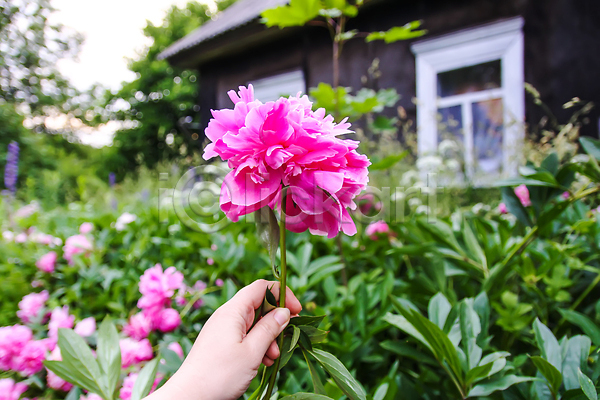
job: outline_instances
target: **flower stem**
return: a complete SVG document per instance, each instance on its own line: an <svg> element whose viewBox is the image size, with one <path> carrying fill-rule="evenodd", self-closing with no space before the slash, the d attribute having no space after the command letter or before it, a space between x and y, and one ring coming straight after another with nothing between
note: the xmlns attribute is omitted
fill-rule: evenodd
<svg viewBox="0 0 600 400"><path fill-rule="evenodd" d="M285 222L286 218L285 207L286 199L284 195L282 197L280 227L280 246L281 262L280 279L279 277L280 284L279 307L285 308L286 302L286 291L287 285L286 281L287 275L286 252L286 224ZM283 344L284 334L283 332L279 335L278 342L278 346L280 350L280 356L275 361L273 370L269 382L266 394L263 400L269 400L272 394L279 369L281 354L283 354Z"/></svg>

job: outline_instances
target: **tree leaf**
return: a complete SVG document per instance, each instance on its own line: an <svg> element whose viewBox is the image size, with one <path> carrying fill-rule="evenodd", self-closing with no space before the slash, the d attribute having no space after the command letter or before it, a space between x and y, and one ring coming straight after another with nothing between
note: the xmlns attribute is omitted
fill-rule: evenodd
<svg viewBox="0 0 600 400"><path fill-rule="evenodd" d="M559 313L569 322L579 327L592 341L596 346L600 346L600 328L587 316L576 311L565 309L558 309Z"/></svg>
<svg viewBox="0 0 600 400"><path fill-rule="evenodd" d="M581 335L577 335L568 339L566 349L563 353L564 359L563 358L562 368L563 382L566 390L576 389L580 387L579 379L577 373L578 369L587 367L587 360L590 354L591 342L589 337Z"/></svg>
<svg viewBox="0 0 600 400"><path fill-rule="evenodd" d="M79 370L75 368L70 364L64 361L52 361L46 360L42 362L46 368L54 373L60 378L77 386L79 386L90 392L98 394L102 392L95 381Z"/></svg>
<svg viewBox="0 0 600 400"><path fill-rule="evenodd" d="M590 137L580 137L579 140L580 143L585 152L592 157L600 161L600 140L595 139Z"/></svg>
<svg viewBox="0 0 600 400"><path fill-rule="evenodd" d="M465 220L463 223L463 227L462 229L466 247L467 249L484 268L484 270L487 270L487 259L483 250L471 228L468 222Z"/></svg>
<svg viewBox="0 0 600 400"><path fill-rule="evenodd" d="M440 329L443 329L451 309L451 305L444 295L440 291L437 294L433 296L429 302L428 307L428 314L429 320L436 324Z"/></svg>
<svg viewBox="0 0 600 400"><path fill-rule="evenodd" d="M297 327L299 326L292 325L293 331L293 333L290 345L287 351L289 352L293 350L297 344L300 337L301 332L300 328Z"/></svg>
<svg viewBox="0 0 600 400"><path fill-rule="evenodd" d="M271 266L275 272L277 261L277 250L279 245L280 235L280 230L278 222L273 210L270 207L266 206L255 212L255 218L258 236L265 247L268 251L271 262Z"/></svg>
<svg viewBox="0 0 600 400"><path fill-rule="evenodd" d="M531 220L527 211L523 206L520 201L517 197L512 187L502 187L501 191L502 195L502 201L506 206L508 211L512 214L523 224L527 226L532 226Z"/></svg>
<svg viewBox="0 0 600 400"><path fill-rule="evenodd" d="M390 168L405 158L409 153L408 149L398 154L388 156L374 163L369 166L369 170L373 171L380 170L386 170Z"/></svg>
<svg viewBox="0 0 600 400"><path fill-rule="evenodd" d="M386 31L374 32L369 34L366 38L366 42L369 42L377 40L383 40L387 43L392 43L401 40L406 40L416 38L424 35L428 32L425 30L414 30L421 27L422 21L413 21L401 27L394 27Z"/></svg>
<svg viewBox="0 0 600 400"><path fill-rule="evenodd" d="M318 372L310 360L306 351L302 348L302 352L307 364L313 385L314 390L316 394L326 394L325 390L320 377L319 378Z"/></svg>
<svg viewBox="0 0 600 400"><path fill-rule="evenodd" d="M543 358L538 356L529 357L533 362L538 370L545 378L548 386L555 397L558 393L560 387L562 383L562 375L558 369L554 367L551 363L547 361Z"/></svg>
<svg viewBox="0 0 600 400"><path fill-rule="evenodd" d="M112 393L115 391L121 371L121 353L119 343L119 336L116 328L109 317L106 317L100 326L98 333L97 351L96 352L99 365L107 378L107 392Z"/></svg>
<svg viewBox="0 0 600 400"><path fill-rule="evenodd" d="M290 325L294 325L298 326L305 325L309 325L314 327L318 327L325 317L325 315L321 315L319 316L302 316L294 317L290 319Z"/></svg>
<svg viewBox="0 0 600 400"><path fill-rule="evenodd" d="M366 400L366 394L363 388L355 379L346 368L336 357L331 354L319 349L315 349L309 352L329 374L343 392L352 400Z"/></svg>
<svg viewBox="0 0 600 400"><path fill-rule="evenodd" d="M148 395L153 386L158 368L159 362L159 357L155 357L152 361L148 362L140 372L135 382L132 392L131 396L131 400L140 400Z"/></svg>
<svg viewBox="0 0 600 400"><path fill-rule="evenodd" d="M285 396L280 400L332 400L331 398L321 394L309 393L304 393L300 392L292 395Z"/></svg>
<svg viewBox="0 0 600 400"><path fill-rule="evenodd" d="M275 8L267 10L262 12L263 21L268 27L275 26L282 28L292 26L301 26L318 16L321 9L321 5L319 0L291 0L289 5L285 5Z"/></svg>
<svg viewBox="0 0 600 400"><path fill-rule="evenodd" d="M558 370L561 368L562 360L561 350L557 340L550 330L536 318L534 322L534 331L538 347L541 351L543 358L551 364Z"/></svg>
<svg viewBox="0 0 600 400"><path fill-rule="evenodd" d="M589 400L598 400L596 389L593 383L590 378L589 378L579 370L578 371L578 377L580 384L581 388L583 392Z"/></svg>
<svg viewBox="0 0 600 400"><path fill-rule="evenodd" d="M536 378L528 377L523 377L512 375L506 375L502 377L475 386L468 392L468 397L485 397L496 391L501 391L506 389L515 384L523 382L532 381Z"/></svg>

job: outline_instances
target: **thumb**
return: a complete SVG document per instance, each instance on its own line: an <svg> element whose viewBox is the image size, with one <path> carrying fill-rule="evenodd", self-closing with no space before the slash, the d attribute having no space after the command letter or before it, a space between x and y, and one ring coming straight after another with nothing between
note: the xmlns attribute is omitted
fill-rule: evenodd
<svg viewBox="0 0 600 400"><path fill-rule="evenodd" d="M284 329L288 324L290 320L290 311L286 308L276 308L275 310L269 313L257 322L244 339L244 343L247 343L253 356L258 363L260 363L271 344Z"/></svg>

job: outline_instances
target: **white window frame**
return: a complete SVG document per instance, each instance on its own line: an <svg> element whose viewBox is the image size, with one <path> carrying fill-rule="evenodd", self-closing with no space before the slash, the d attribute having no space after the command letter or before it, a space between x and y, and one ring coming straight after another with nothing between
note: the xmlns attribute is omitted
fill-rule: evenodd
<svg viewBox="0 0 600 400"><path fill-rule="evenodd" d="M306 83L304 74L302 70L299 69L274 75L249 82L254 88L255 98L263 102L271 101L275 101L282 95L290 95L294 96L299 92L305 93L306 89Z"/></svg>
<svg viewBox="0 0 600 400"><path fill-rule="evenodd" d="M420 157L435 154L438 145L437 128L437 109L451 105L458 105L457 100L463 101L463 125L466 151L465 160L468 178L473 178L473 137L471 109L465 110L464 103L501 97L503 101L503 113L504 129L502 145L502 176L515 176L522 159L520 152L524 138L525 96L524 87L524 41L522 29L524 22L523 18L518 17L457 32L438 38L420 41L410 46L416 57L417 121L418 129L418 152ZM441 99L437 97L437 78L439 73L489 62L501 60L501 88L455 96Z"/></svg>

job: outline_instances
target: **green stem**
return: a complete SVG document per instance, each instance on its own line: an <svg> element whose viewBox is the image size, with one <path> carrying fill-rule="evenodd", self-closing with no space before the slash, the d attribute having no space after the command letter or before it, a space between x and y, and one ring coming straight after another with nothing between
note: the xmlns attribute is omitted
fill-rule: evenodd
<svg viewBox="0 0 600 400"><path fill-rule="evenodd" d="M287 285L286 281L287 275L286 252L286 215L285 206L286 200L285 191L282 194L281 214L280 225L280 249L281 259L280 284L279 307L285 308L286 302L286 291ZM263 400L269 400L272 394L275 384L279 368L283 346L284 333L283 332L279 335L278 344L280 351L280 356L275 360L274 367L269 382L266 394Z"/></svg>

